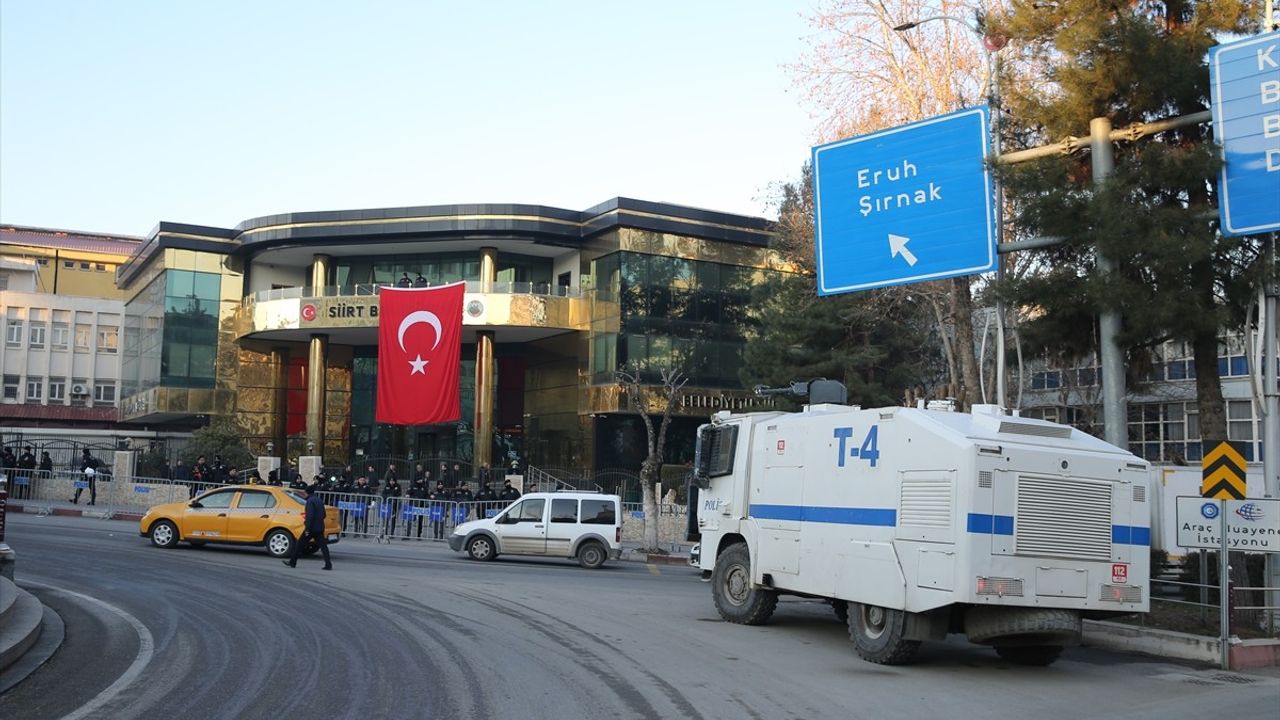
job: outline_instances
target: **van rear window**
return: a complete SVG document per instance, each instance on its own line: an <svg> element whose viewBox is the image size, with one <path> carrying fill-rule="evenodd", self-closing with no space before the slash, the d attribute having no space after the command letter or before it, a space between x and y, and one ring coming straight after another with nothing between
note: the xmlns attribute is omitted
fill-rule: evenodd
<svg viewBox="0 0 1280 720"><path fill-rule="evenodd" d="M599 524L612 525L616 524L616 512L615 503L611 500L582 499L581 504L581 524Z"/></svg>

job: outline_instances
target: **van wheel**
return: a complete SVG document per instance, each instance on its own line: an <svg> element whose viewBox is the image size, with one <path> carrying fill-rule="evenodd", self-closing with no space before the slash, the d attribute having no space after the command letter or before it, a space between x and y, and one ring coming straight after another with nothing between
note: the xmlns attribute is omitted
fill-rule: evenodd
<svg viewBox="0 0 1280 720"><path fill-rule="evenodd" d="M1021 665L1032 666L1047 666L1053 663L1063 651L1063 647L1058 645L1038 645L1016 646L996 645L995 650L1001 658Z"/></svg>
<svg viewBox="0 0 1280 720"><path fill-rule="evenodd" d="M467 550L468 554L473 560L482 561L488 561L493 559L496 555L492 540L488 537L484 535L476 535L467 543Z"/></svg>
<svg viewBox="0 0 1280 720"><path fill-rule="evenodd" d="M858 603L848 603L849 632L857 653L862 659L879 664L898 664L910 661L918 649L920 641L905 640L906 615L903 611Z"/></svg>
<svg viewBox="0 0 1280 720"><path fill-rule="evenodd" d="M607 558L607 554L604 548L597 542L587 542L579 550L578 555L578 559L581 566L588 569L595 569L599 568L605 564Z"/></svg>
<svg viewBox="0 0 1280 720"><path fill-rule="evenodd" d="M149 533L152 544L163 549L170 549L176 546L178 542L178 532L176 526L171 522L167 520L162 520L152 525Z"/></svg>
<svg viewBox="0 0 1280 720"><path fill-rule="evenodd" d="M717 557L711 581L714 603L723 620L740 624L757 625L767 622L777 607L777 591L752 585L751 578L749 550L744 543L735 543L727 548Z"/></svg>

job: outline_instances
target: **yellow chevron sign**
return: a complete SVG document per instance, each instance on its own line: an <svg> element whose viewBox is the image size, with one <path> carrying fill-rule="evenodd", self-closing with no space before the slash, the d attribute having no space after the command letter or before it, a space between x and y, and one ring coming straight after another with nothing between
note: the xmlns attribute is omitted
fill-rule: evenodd
<svg viewBox="0 0 1280 720"><path fill-rule="evenodd" d="M1207 498L1245 500L1247 487L1246 474L1247 464L1243 455L1231 442L1223 441L1204 453L1202 463L1202 477L1201 496Z"/></svg>

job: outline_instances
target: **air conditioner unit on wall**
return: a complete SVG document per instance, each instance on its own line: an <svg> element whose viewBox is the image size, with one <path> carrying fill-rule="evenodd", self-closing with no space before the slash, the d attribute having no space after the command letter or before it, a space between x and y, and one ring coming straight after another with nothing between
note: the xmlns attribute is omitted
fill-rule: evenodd
<svg viewBox="0 0 1280 720"><path fill-rule="evenodd" d="M74 384L71 388L71 394L74 396L81 396L89 394L88 386L83 384Z"/></svg>

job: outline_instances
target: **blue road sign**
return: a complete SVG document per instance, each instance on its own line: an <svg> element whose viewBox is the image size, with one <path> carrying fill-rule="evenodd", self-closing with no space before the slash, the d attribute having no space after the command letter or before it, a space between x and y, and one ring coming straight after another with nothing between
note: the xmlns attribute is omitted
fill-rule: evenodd
<svg viewBox="0 0 1280 720"><path fill-rule="evenodd" d="M1214 134L1222 149L1224 163L1219 180L1221 232L1229 236L1246 235L1280 230L1280 32L1273 32L1209 49Z"/></svg>
<svg viewBox="0 0 1280 720"><path fill-rule="evenodd" d="M991 271L996 266L995 227L992 177L985 161L989 149L988 108L981 106L813 148L815 207L815 239L819 296Z"/></svg>

